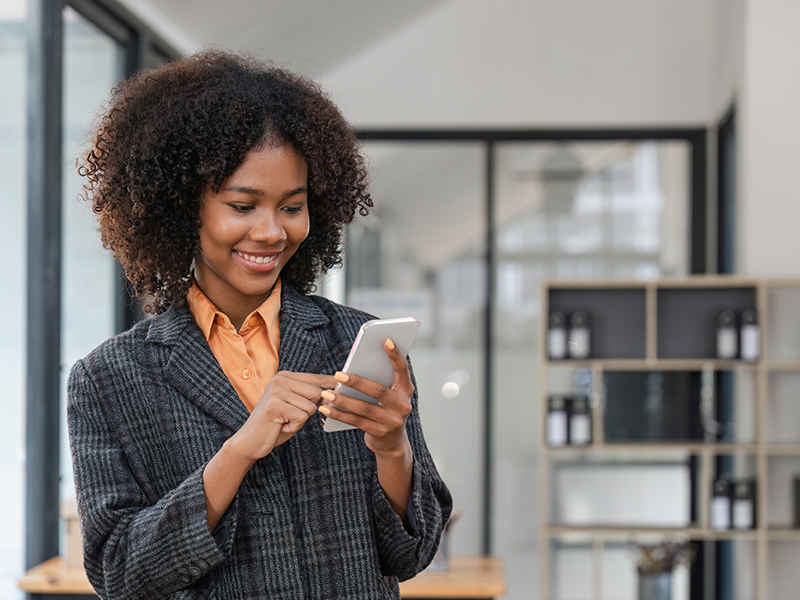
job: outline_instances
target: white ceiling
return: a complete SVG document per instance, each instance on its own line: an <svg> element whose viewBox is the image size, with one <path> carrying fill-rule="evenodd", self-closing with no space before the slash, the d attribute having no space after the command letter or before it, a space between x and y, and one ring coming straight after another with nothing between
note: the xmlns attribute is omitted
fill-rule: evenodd
<svg viewBox="0 0 800 600"><path fill-rule="evenodd" d="M126 7L147 22L180 50L190 52L208 45L221 45L237 51L256 52L261 56L301 69L314 78L326 73L447 0L133 0L121 0Z"/></svg>

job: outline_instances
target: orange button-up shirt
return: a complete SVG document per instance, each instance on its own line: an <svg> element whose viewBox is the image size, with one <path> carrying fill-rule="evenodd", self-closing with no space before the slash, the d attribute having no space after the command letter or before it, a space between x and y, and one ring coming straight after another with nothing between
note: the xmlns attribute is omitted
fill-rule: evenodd
<svg viewBox="0 0 800 600"><path fill-rule="evenodd" d="M277 373L279 360L280 330L280 306L281 282L278 278L270 295L259 308L252 312L244 321L241 329L237 332L228 317L217 309L194 282L187 296L187 303L209 344L211 350L239 397L250 412L254 409L271 377Z"/></svg>

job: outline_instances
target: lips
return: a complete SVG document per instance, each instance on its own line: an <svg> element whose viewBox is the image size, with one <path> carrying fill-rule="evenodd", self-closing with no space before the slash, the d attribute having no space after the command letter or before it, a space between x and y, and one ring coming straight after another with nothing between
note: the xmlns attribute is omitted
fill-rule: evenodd
<svg viewBox="0 0 800 600"><path fill-rule="evenodd" d="M272 263L279 255L280 251L273 254L265 255L258 255L250 254L239 251L234 250L234 253L240 257L246 260L260 265Z"/></svg>

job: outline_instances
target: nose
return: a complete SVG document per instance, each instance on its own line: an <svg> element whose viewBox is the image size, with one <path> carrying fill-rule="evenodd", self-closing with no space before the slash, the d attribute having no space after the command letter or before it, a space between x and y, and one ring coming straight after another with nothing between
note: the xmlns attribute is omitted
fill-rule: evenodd
<svg viewBox="0 0 800 600"><path fill-rule="evenodd" d="M254 224L250 231L250 238L254 241L262 242L272 245L278 244L286 239L286 232L279 216L275 211L269 210L259 211L258 219Z"/></svg>

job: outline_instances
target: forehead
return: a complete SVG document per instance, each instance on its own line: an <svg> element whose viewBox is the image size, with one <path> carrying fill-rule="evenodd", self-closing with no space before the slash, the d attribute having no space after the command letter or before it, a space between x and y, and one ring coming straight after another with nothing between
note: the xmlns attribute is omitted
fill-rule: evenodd
<svg viewBox="0 0 800 600"><path fill-rule="evenodd" d="M248 151L242 163L223 184L223 188L234 182L240 182L244 180L257 180L266 185L275 186L284 183L305 184L308 176L308 167L306 161L292 146L284 144L279 146L268 146Z"/></svg>

